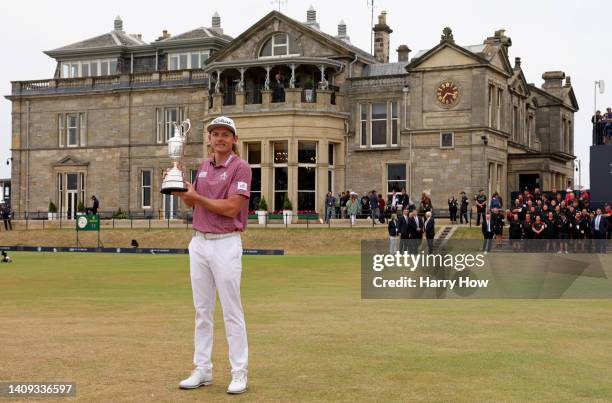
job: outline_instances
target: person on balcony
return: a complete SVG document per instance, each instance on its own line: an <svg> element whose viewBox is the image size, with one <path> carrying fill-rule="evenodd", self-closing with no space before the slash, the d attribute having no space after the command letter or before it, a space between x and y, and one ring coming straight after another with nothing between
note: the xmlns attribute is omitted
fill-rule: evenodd
<svg viewBox="0 0 612 403"><path fill-rule="evenodd" d="M273 93L272 94L272 102L285 102L285 90L284 92L285 87L284 78L281 72L277 72L273 81L272 86Z"/></svg>
<svg viewBox="0 0 612 403"><path fill-rule="evenodd" d="M593 145L599 145L603 144L603 123L602 121L603 117L600 110L597 110L594 116L592 116L591 121L593 125Z"/></svg>

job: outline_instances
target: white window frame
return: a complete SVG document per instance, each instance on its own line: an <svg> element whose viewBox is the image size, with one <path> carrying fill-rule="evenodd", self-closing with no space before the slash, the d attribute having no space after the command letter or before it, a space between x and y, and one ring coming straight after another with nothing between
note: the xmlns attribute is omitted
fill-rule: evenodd
<svg viewBox="0 0 612 403"><path fill-rule="evenodd" d="M455 147L455 132L445 131L444 132L440 132L440 148L443 149L454 149ZM452 144L451 146L447 146L443 145L443 136L446 134L451 134Z"/></svg>
<svg viewBox="0 0 612 403"><path fill-rule="evenodd" d="M285 57L300 56L300 54L293 54L289 53L290 51L290 37L288 33L275 33L269 38L259 50L259 58L262 59L278 58ZM261 56L261 52L268 42L271 42L271 56ZM276 44L275 39L277 35L285 35L286 40L285 44ZM277 55L275 53L275 48L286 47L286 53Z"/></svg>
<svg viewBox="0 0 612 403"><path fill-rule="evenodd" d="M206 60L210 57L210 50L199 50L201 51L182 52L172 53L168 54L168 70L173 71L187 69L202 69L204 65ZM192 59L193 55L198 55L199 66L192 66ZM186 66L181 69L180 56L187 56ZM172 64L173 60L176 64L174 67Z"/></svg>
<svg viewBox="0 0 612 403"><path fill-rule="evenodd" d="M117 75L117 66L118 60L115 58L109 58L107 59L79 60L68 60L61 63L60 74L61 78L71 78L90 77L101 76L101 64L105 62L108 67L108 75ZM83 75L83 65L87 65L89 70L87 75ZM96 74L93 74L93 66L96 65ZM76 67L76 74L73 74L73 67ZM115 71L111 71L113 66Z"/></svg>
<svg viewBox="0 0 612 403"><path fill-rule="evenodd" d="M149 169L143 169L141 172L141 209L152 209L152 191L153 175L153 171ZM149 194L149 205L145 205L145 190L148 190ZM144 181L144 177L145 173L149 173L149 185L145 185Z"/></svg>
<svg viewBox="0 0 612 403"><path fill-rule="evenodd" d="M491 127L493 126L493 95L495 87L493 84L489 84L488 87L488 126Z"/></svg>
<svg viewBox="0 0 612 403"><path fill-rule="evenodd" d="M272 192L273 196L271 202L273 211L282 210L282 204L279 209L275 204L276 202L276 193L280 193L284 192L289 194L290 185L289 180L290 178L288 166L289 156L289 147L290 145L288 140L283 140L279 139L274 141L270 143L272 148L272 163L273 169L272 188ZM274 153L274 145L277 143L287 143L287 162L281 163L275 162ZM276 168L287 168L287 189L283 190L277 190L275 186L276 186Z"/></svg>
<svg viewBox="0 0 612 403"><path fill-rule="evenodd" d="M389 134L389 141L391 146L398 146L400 138L399 115L399 105L400 107L399 101L395 100L391 100L389 108L391 113L389 118L391 126ZM393 130L395 126L397 132L396 143L393 142ZM393 107L394 103L396 106L396 118L393 117Z"/></svg>
<svg viewBox="0 0 612 403"><path fill-rule="evenodd" d="M79 146L79 136L80 138L79 129L79 113L67 113L66 116L66 147L75 148ZM73 129L76 131L75 136L75 143L71 145L70 138L70 130ZM70 126L71 118L74 118L75 124L74 126Z"/></svg>
<svg viewBox="0 0 612 403"><path fill-rule="evenodd" d="M496 122L496 128L501 131L501 116L503 100L503 91L500 87L497 90L497 101Z"/></svg>
<svg viewBox="0 0 612 403"><path fill-rule="evenodd" d="M399 191L401 192L402 188L408 189L408 177L409 179L408 170L409 168L407 163L403 162L387 162L385 165L385 176L386 182L384 187L386 196L387 198L393 192L389 191L389 182L398 183L403 182L405 185L404 187L398 186ZM403 165L405 169L405 178L403 181L401 180L389 179L389 165Z"/></svg>
<svg viewBox="0 0 612 403"><path fill-rule="evenodd" d="M170 107L163 108L164 137L166 144L170 138L174 135L174 125L171 123L174 122L181 123L184 119L184 107L180 106L174 106ZM176 111L177 119L176 121L168 121L168 113L173 110Z"/></svg>
<svg viewBox="0 0 612 403"><path fill-rule="evenodd" d="M368 123L368 118L370 115L370 103L359 103L359 131L360 135L359 140L360 148L366 148L368 145L368 129L367 131ZM365 114L365 121L363 117L364 116L363 111L364 107L366 109ZM363 134L364 129L364 125L366 129Z"/></svg>
<svg viewBox="0 0 612 403"><path fill-rule="evenodd" d="M390 117L389 112L389 101L385 102L372 102L369 109L370 113L369 120L369 143L371 148L384 148L388 146L390 133L389 132L389 121ZM373 116L373 104L385 104L386 116L384 120L385 126L385 144L373 144L373 122L376 121L378 122L383 121L383 119L373 119L372 114Z"/></svg>
<svg viewBox="0 0 612 403"><path fill-rule="evenodd" d="M297 176L298 180L296 184L297 190L298 200L296 200L296 209L299 209L298 205L299 201L299 193L314 193L314 210L316 210L318 205L317 200L317 184L318 178L317 169L317 162L319 159L319 142L315 140L302 140L298 142L298 172L300 168L310 168L314 169L315 177L315 183L314 190L300 190L299 183L299 172ZM315 163L309 163L299 162L299 149L300 143L315 143Z"/></svg>

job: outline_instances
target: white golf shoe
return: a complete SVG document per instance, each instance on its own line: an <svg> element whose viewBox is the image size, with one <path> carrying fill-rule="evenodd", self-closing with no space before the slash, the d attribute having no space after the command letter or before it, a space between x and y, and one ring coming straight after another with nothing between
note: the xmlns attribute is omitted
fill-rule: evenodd
<svg viewBox="0 0 612 403"><path fill-rule="evenodd" d="M206 386L212 384L212 371L197 368L192 371L190 376L179 383L179 387L182 389L192 389L197 388L201 386Z"/></svg>
<svg viewBox="0 0 612 403"><path fill-rule="evenodd" d="M232 373L232 380L227 390L227 394L240 394L246 392L248 388L247 381L247 376L246 371L237 371Z"/></svg>

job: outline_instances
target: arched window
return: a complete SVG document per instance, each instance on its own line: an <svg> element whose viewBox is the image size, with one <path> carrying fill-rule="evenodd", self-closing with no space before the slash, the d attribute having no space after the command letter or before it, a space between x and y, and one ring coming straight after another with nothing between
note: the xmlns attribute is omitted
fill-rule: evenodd
<svg viewBox="0 0 612 403"><path fill-rule="evenodd" d="M274 35L268 39L261 49L259 57L263 58L268 57L278 57L296 55L300 54L297 42L292 36L286 33L279 33Z"/></svg>

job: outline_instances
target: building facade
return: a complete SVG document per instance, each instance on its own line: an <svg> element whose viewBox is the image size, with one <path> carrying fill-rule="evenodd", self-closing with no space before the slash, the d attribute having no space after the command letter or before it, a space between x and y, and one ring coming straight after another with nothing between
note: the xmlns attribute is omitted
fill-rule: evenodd
<svg viewBox="0 0 612 403"><path fill-rule="evenodd" d="M410 56L411 50L404 44L397 49L398 62L389 63L391 29L383 12L374 28L374 56L352 45L343 21L334 36L321 32L312 7L303 23L273 11L234 39L224 36L218 15L214 16L211 28L201 28L173 37L166 32L156 41L147 45L137 36L126 35L119 19L111 33L49 52L58 61L54 79L14 83L10 98L13 103L13 206L15 210L44 210L52 200L71 217L77 204L94 194L101 199L101 210L131 210L172 217L184 210L175 198L159 194L162 171L170 165L165 145L174 123L190 117L192 124L184 166L192 176L206 150L205 124L221 114L234 118L238 128L240 152L253 168L253 195L249 206L254 210L260 197L266 197L270 211L280 210L285 193L292 199L294 210L323 210L326 193L350 190L362 193L373 190L386 194L405 187L414 199L424 191L430 194L435 207L444 208L450 193L498 192L506 201L511 192L526 187L563 188L569 185L573 174L573 113L579 109L568 77L561 71L544 73L541 88L526 82L518 57L512 65L507 58L511 40L501 29L478 45L462 46L456 44L451 29L445 28L437 46Z"/></svg>

